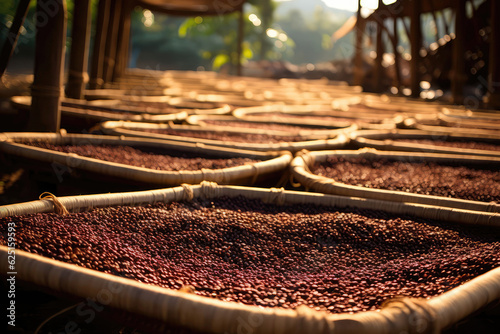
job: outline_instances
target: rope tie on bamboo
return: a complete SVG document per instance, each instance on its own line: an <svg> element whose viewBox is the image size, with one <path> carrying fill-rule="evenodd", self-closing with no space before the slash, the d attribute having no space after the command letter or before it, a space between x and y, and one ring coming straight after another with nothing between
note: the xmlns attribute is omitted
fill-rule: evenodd
<svg viewBox="0 0 500 334"><path fill-rule="evenodd" d="M269 201L270 203L274 203L278 205L283 205L285 202L285 196L284 189L283 187L281 188L270 188L269 196Z"/></svg>
<svg viewBox="0 0 500 334"><path fill-rule="evenodd" d="M39 197L40 200L50 200L53 202L54 208L55 213L56 213L63 216L69 214L68 210L65 207L57 198L56 196L49 192L43 192Z"/></svg>
<svg viewBox="0 0 500 334"><path fill-rule="evenodd" d="M203 180L207 181L211 181L217 183L223 183L224 179L224 172L220 170L214 170L202 168L201 171L203 178Z"/></svg>
<svg viewBox="0 0 500 334"><path fill-rule="evenodd" d="M208 198L214 198L219 196L220 190L217 183L208 181L204 181L200 183L201 187L201 190L203 197Z"/></svg>
<svg viewBox="0 0 500 334"><path fill-rule="evenodd" d="M32 85L31 90L31 92L33 96L47 97L57 97L64 96L64 94L62 86L48 86L36 85Z"/></svg>
<svg viewBox="0 0 500 334"><path fill-rule="evenodd" d="M435 310L430 306L429 306L425 300L421 300L402 297L389 300L382 304L382 308L397 308L407 315L408 333L423 333L436 334L440 332L438 321Z"/></svg>
<svg viewBox="0 0 500 334"><path fill-rule="evenodd" d="M180 185L182 187L184 191L183 192L183 200L186 201L191 201L194 197L193 189L192 188L189 184L184 183Z"/></svg>

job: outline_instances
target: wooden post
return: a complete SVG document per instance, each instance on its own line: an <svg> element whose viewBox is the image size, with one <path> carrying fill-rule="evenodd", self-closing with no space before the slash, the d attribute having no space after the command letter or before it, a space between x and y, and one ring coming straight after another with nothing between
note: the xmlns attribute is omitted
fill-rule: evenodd
<svg viewBox="0 0 500 334"><path fill-rule="evenodd" d="M455 26L455 38L453 44L453 49L451 78L451 87L453 103L459 104L463 104L463 89L466 78L465 71L465 46L464 48L465 40L465 36L466 4L466 0L461 0L454 2L456 3Z"/></svg>
<svg viewBox="0 0 500 334"><path fill-rule="evenodd" d="M94 40L90 74L89 89L97 89L102 87L103 83L103 73L104 53L106 42L106 37L108 29L108 24L110 8L110 0L99 0L97 17L96 30Z"/></svg>
<svg viewBox="0 0 500 334"><path fill-rule="evenodd" d="M244 19L243 6L239 12L238 28L237 49L237 75L240 76L242 75L242 61L241 59L242 55L242 51L244 36Z"/></svg>
<svg viewBox="0 0 500 334"><path fill-rule="evenodd" d="M0 77L2 77L7 67L8 63L14 52L20 33L20 29L26 17L29 8L30 0L21 0L18 5L16 11L15 15L5 41L2 48L0 56Z"/></svg>
<svg viewBox="0 0 500 334"><path fill-rule="evenodd" d="M109 18L108 31L106 37L106 42L104 52L103 75L102 74L103 83L107 83L112 81L115 64L115 59L116 55L117 47L119 24L120 19L121 15L122 1L120 0L111 0L110 10L108 20Z"/></svg>
<svg viewBox="0 0 500 334"><path fill-rule="evenodd" d="M411 4L412 8L411 15L410 36L411 54L410 71L411 81L410 85L411 91L411 96L416 98L420 96L420 75L419 71L420 61L420 49L422 45L421 20L421 9L419 0L411 0Z"/></svg>
<svg viewBox="0 0 500 334"><path fill-rule="evenodd" d="M85 86L88 81L88 75L87 71L90 37L91 20L90 9L90 0L75 0L74 5L74 9L72 33L72 38L70 54L68 74L68 80L66 86L66 95L71 98L78 99L83 99Z"/></svg>
<svg viewBox="0 0 500 334"><path fill-rule="evenodd" d="M500 16L500 4L496 1L492 0L490 3L491 9L491 25L490 46L488 69L488 106L491 108L500 108L500 65L497 60L500 58L500 41L498 40L500 37Z"/></svg>
<svg viewBox="0 0 500 334"><path fill-rule="evenodd" d="M35 47L34 81L32 87L32 103L28 123L28 131L34 131L57 132L60 126L60 103L62 92L66 34L67 13L65 0L38 0L36 8L36 23L37 29Z"/></svg>
<svg viewBox="0 0 500 334"><path fill-rule="evenodd" d="M361 15L361 0L358 0L358 8L356 26L356 31L355 52L354 57L353 80L353 85L362 85L364 73L363 68L363 47L362 45L365 27L365 23Z"/></svg>
<svg viewBox="0 0 500 334"><path fill-rule="evenodd" d="M115 81L122 76L128 64L129 54L129 48L131 27L131 23L132 3L129 1L123 1L122 8L120 18L116 51L115 64L112 81Z"/></svg>
<svg viewBox="0 0 500 334"><path fill-rule="evenodd" d="M377 92L381 92L382 88L383 88L381 84L383 71L382 60L383 60L384 50L382 35L382 26L384 23L385 14L383 12L384 5L382 1L383 0L379 0L377 9L378 13L376 23L377 23L376 38L376 57L373 72L374 74L372 80L372 91Z"/></svg>

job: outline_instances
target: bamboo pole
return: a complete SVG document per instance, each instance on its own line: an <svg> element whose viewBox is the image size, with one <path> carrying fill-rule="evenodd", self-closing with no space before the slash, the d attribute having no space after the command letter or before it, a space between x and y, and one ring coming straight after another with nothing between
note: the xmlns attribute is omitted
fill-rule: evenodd
<svg viewBox="0 0 500 334"><path fill-rule="evenodd" d="M374 72L372 86L372 91L376 92L380 92L383 88L381 84L383 74L383 70L382 63L384 52L384 48L382 36L382 27L384 24L384 14L382 11L384 8L384 4L382 0L378 0L378 6L377 10L379 14L376 23L377 23L376 38L376 57L374 67Z"/></svg>
<svg viewBox="0 0 500 334"><path fill-rule="evenodd" d="M109 17L108 31L106 37L106 42L104 51L103 68L103 73L102 78L104 83L108 83L112 81L114 71L117 46L119 26L121 14L122 5L122 1L115 0L111 0L110 8Z"/></svg>
<svg viewBox="0 0 500 334"><path fill-rule="evenodd" d="M460 0L456 2L455 29L455 37L453 45L452 70L451 77L451 88L454 103L459 104L463 103L463 89L466 78L465 73L465 62L464 58L465 48L464 46L465 42L465 33L466 9L465 10L466 0Z"/></svg>
<svg viewBox="0 0 500 334"><path fill-rule="evenodd" d="M110 9L110 0L100 0L98 6L97 20L96 27L96 33L94 38L93 51L91 65L89 88L92 89L97 89L102 87L103 83L103 72L104 52L108 27L108 20Z"/></svg>
<svg viewBox="0 0 500 334"><path fill-rule="evenodd" d="M244 36L244 16L243 7L242 7L238 14L239 15L238 26L237 50L237 75L240 76L242 75L242 51Z"/></svg>
<svg viewBox="0 0 500 334"><path fill-rule="evenodd" d="M118 35L116 57L116 61L113 74L112 81L117 81L123 74L128 65L129 51L129 47L131 28L131 21L132 3L129 1L124 1L122 5L122 9L120 17Z"/></svg>
<svg viewBox="0 0 500 334"><path fill-rule="evenodd" d="M2 77L8 65L8 63L13 54L19 37L20 31L27 14L30 0L21 0L18 5L15 15L0 54L0 78Z"/></svg>
<svg viewBox="0 0 500 334"><path fill-rule="evenodd" d="M394 15L393 20L393 30L394 34L392 39L391 39L393 43L394 59L395 78L396 82L396 86L399 92L401 85L401 79L400 58L400 54L398 50L399 38L397 26L397 16Z"/></svg>
<svg viewBox="0 0 500 334"><path fill-rule="evenodd" d="M419 54L422 43L421 20L420 16L421 14L421 7L419 1L415 0L411 1L412 6L411 17L410 33L411 55L410 69L411 77L411 85L410 83L411 93L412 97L420 97L420 77L419 72L420 58L420 54Z"/></svg>
<svg viewBox="0 0 500 334"><path fill-rule="evenodd" d="M353 72L354 72L353 84L358 86L362 85L364 72L363 69L363 48L362 44L365 27L365 23L361 15L361 0L358 0L358 6L356 26L356 38L355 45L354 64L354 68Z"/></svg>
<svg viewBox="0 0 500 334"><path fill-rule="evenodd" d="M60 103L62 90L66 35L66 27L67 17L65 0L38 0L36 9L37 13L37 29L35 49L34 81L32 88L32 103L28 123L28 129L32 131L44 131L55 132L59 130L60 124Z"/></svg>
<svg viewBox="0 0 500 334"><path fill-rule="evenodd" d="M90 37L91 21L90 8L91 4L89 0L75 0L74 8L71 49L70 54L68 76L68 80L66 86L66 95L71 98L78 99L83 99L84 91L86 85L88 81L88 76L87 72Z"/></svg>
<svg viewBox="0 0 500 334"><path fill-rule="evenodd" d="M500 108L500 67L497 60L500 56L500 41L497 39L500 38L500 4L496 1L490 1L491 11L491 26L490 47L488 77L488 105L492 108Z"/></svg>

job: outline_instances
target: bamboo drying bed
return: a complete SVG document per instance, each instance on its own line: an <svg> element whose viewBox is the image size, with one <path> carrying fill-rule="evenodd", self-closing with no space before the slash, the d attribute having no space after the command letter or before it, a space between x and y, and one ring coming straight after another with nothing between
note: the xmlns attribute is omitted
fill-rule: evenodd
<svg viewBox="0 0 500 334"><path fill-rule="evenodd" d="M83 101L68 99L62 101L61 112L63 126L71 120L89 121L93 125L104 121L111 120L119 121L123 120L141 122L155 122L159 123L173 121L181 121L188 117L188 110L180 109L173 113L159 114L149 114L139 109L118 107L116 105L120 102L115 100L97 101ZM29 110L31 103L31 98L27 96L17 96L10 99L14 107L24 110ZM213 111L227 112L228 110L225 106ZM90 108L98 108L103 110L95 110Z"/></svg>
<svg viewBox="0 0 500 334"><path fill-rule="evenodd" d="M0 137L0 152L9 155L31 160L53 164L58 164L72 168L129 182L134 182L142 184L171 185L178 185L184 183L195 184L205 180L218 182L222 184L253 183L262 178L276 173L280 175L284 173L293 157L288 151L272 152L261 152L226 148L200 144L173 142L162 140L90 135L69 134L23 133L2 133ZM213 156L224 158L244 157L263 160L250 164L219 169L204 169L193 171L164 171L112 162L66 153L30 146L22 143L29 140L41 140L56 145L77 145L82 144L105 145L118 145L136 147L142 147L165 150L168 155L168 150L186 153L191 153L201 156Z"/></svg>
<svg viewBox="0 0 500 334"><path fill-rule="evenodd" d="M214 127L216 126L207 127L165 124L161 124L130 122L121 122L109 121L101 124L100 129L107 134L160 139L190 143L194 143L239 149L244 148L257 151L280 151L285 150L293 152L299 151L303 149L314 150L340 148L346 145L348 141L346 134L357 129L356 125L352 125L346 128L329 130L326 134L317 135L315 131L307 131L303 132L303 141L295 142L291 142L287 141L287 137L295 136L298 134L282 131L272 131L261 129L253 129L224 126ZM218 131L222 133L271 134L277 135L283 137L283 141L276 143L252 143L227 141L198 138L184 136L170 135L148 132L145 130L160 130L162 129L173 129L181 131Z"/></svg>
<svg viewBox="0 0 500 334"><path fill-rule="evenodd" d="M338 127L347 120L352 123L356 123L360 129L393 129L398 118L398 113L381 114L376 111L368 112L359 112L339 111L339 107L334 105L343 103L341 98L328 105L270 105L258 107L238 108L233 111L234 116L243 120L259 122L271 122L287 124L305 125L315 127ZM333 118L329 120L319 119L314 119L316 116ZM263 113L278 113L281 115L263 115ZM299 119L295 116L303 116L303 119ZM339 120L332 120L337 117ZM349 101L344 102L348 105Z"/></svg>
<svg viewBox="0 0 500 334"><path fill-rule="evenodd" d="M500 213L500 204L466 200L441 196L425 195L400 191L385 190L345 184L328 177L321 176L311 173L310 168L317 162L325 162L329 156L350 157L362 157L368 159L384 158L397 161L415 161L450 162L460 162L471 165L478 164L484 164L492 166L500 166L500 158L494 157L489 157L430 153L402 152L378 151L371 148L366 148L355 151L347 150L330 151L300 152L293 160L290 166L292 178L307 189L311 189L322 193L379 200L384 201L415 203L467 210Z"/></svg>
<svg viewBox="0 0 500 334"><path fill-rule="evenodd" d="M500 157L500 152L491 150L485 150L462 148L448 147L444 146L405 142L397 141L400 139L421 139L447 141L465 140L490 143L500 145L500 135L482 134L472 135L463 135L451 133L444 134L419 130L413 130L396 129L389 131L381 131L373 130L357 131L352 134L350 143L357 148L368 147L374 148L380 150L390 150L412 152L429 152L445 154L458 154L463 155L486 156Z"/></svg>
<svg viewBox="0 0 500 334"><path fill-rule="evenodd" d="M451 134L468 136L475 135L487 135L498 136L500 129L500 120L493 118L489 120L480 120L464 118L453 118L444 114L439 114L439 113L430 117L423 117L419 115L407 118L397 126L400 128L412 129L445 134Z"/></svg>
<svg viewBox="0 0 500 334"><path fill-rule="evenodd" d="M307 138L319 138L322 136L326 137L331 136L332 130L336 131L340 129L350 128L354 122L349 121L327 122L322 124L318 122L310 122L290 119L288 120L262 117L261 119L243 119L228 115L191 115L186 118L185 122L190 125L194 125L199 126L205 129L224 127L228 127L230 129L236 127L252 129L264 128L267 126L279 126L289 127L290 130L270 130L273 131L283 131L295 133L296 131L300 135ZM217 123L212 125L210 121ZM294 127L298 130L293 130Z"/></svg>
<svg viewBox="0 0 500 334"><path fill-rule="evenodd" d="M83 298L96 297L103 291L112 294L108 306L156 319L166 323L208 333L239 333L241 329L241 319L255 320L259 325L252 327L253 333L389 333L415 332L424 329L426 333L436 333L496 300L500 299L500 268L496 268L438 296L429 299L399 298L386 302L380 310L355 313L330 314L303 307L295 309L265 308L221 301L180 291L163 288L61 262L37 255L18 250L16 254L16 278L56 291ZM207 198L244 196L278 204L303 204L324 205L339 208L352 207L381 210L393 213L458 223L500 226L500 215L416 204L391 202L289 191L274 188L266 189L231 186L219 186L207 181L199 185L140 192L62 197L56 201L72 212L85 211L93 208L123 205L141 205L150 203L180 201L198 197ZM0 207L0 217L54 211L54 200L48 199ZM0 266L4 272L8 272L7 265L8 247L0 246Z"/></svg>

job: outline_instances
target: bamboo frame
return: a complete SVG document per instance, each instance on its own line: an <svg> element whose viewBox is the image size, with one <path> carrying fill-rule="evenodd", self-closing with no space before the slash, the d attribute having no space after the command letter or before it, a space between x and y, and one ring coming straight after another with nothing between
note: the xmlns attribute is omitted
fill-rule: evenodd
<svg viewBox="0 0 500 334"><path fill-rule="evenodd" d="M345 120L333 121L306 119L299 120L291 118L287 118L287 115L320 116L327 116L351 119L351 122L357 124L360 129L394 129L398 113L397 112L386 114L384 113L380 114L375 111L371 112L353 111L342 111L336 110L335 103L339 103L338 99L330 105L271 105L259 107L239 108L235 109L232 113L235 117L244 120L260 122L273 122L286 124L307 125L321 128L326 127L331 128L345 126ZM258 114L270 112L281 113L283 116L262 116ZM349 110L349 100L347 100L345 105Z"/></svg>
<svg viewBox="0 0 500 334"><path fill-rule="evenodd" d="M418 130L405 130L397 129L390 131L380 131L374 130L362 131L358 131L352 134L350 143L356 147L360 148L367 147L373 148L378 150L416 152L425 152L447 154L454 154L478 156L485 156L500 157L500 152L495 151L460 148L413 143L398 142L398 139L418 139L441 140L459 140L466 139L472 141L482 141L500 144L500 136L495 137L491 136L469 135L469 136L451 134L444 134L433 132L429 132Z"/></svg>
<svg viewBox="0 0 500 334"><path fill-rule="evenodd" d="M438 296L427 299L406 298L388 301L381 310L361 312L353 314L330 314L303 307L292 310L275 308L271 309L226 302L179 291L162 288L64 263L22 251L16 249L16 278L54 290L85 298L95 298L104 292L111 295L109 306L160 320L166 323L204 332L215 333L219 332L237 333L241 331L241 319L254 319L258 325L252 327L253 333L393 333L410 332L423 324L428 332L438 332L496 300L500 299L500 268L494 269ZM179 201L195 197L212 198L222 196L244 196L280 204L304 203L333 206L337 208L353 207L382 210L393 213L414 215L419 217L471 224L486 222L492 226L500 226L500 215L405 203L398 203L282 190L273 188L266 189L231 186L221 186L205 181L202 185L187 186L142 192L62 197L58 200L71 212L118 205L140 205L149 203ZM52 212L55 204L49 199L0 207L1 217L41 212ZM0 245L0 269L7 272L8 247Z"/></svg>
<svg viewBox="0 0 500 334"><path fill-rule="evenodd" d="M348 128L337 130L330 130L326 135L324 134L315 137L309 132L304 135L303 141L297 142L287 142L287 137L295 136L295 134L282 131L273 131L258 129L227 127L222 126L206 128L207 127L166 124L143 123L135 122L108 121L100 124L100 130L107 134L114 135L122 135L136 137L160 139L189 143L194 143L239 149L244 148L257 151L279 151L286 150L291 152L295 152L304 149L314 150L338 148L344 147L347 144L348 140L345 134L358 129L354 124ZM146 129L166 129L170 128L182 131L218 131L234 133L273 134L283 136L283 142L273 143L243 143L238 142L206 139L190 137L161 134L143 131Z"/></svg>
<svg viewBox="0 0 500 334"><path fill-rule="evenodd" d="M72 118L89 121L95 124L106 121L128 121L143 122L162 123L172 121L184 121L188 116L188 111L181 109L177 112L165 114L149 114L133 108L126 109L123 107L114 107L119 101L114 101L110 100L104 101L91 101L66 99L62 101L61 113L62 115L62 124L65 125L68 118ZM14 107L22 110L29 109L31 102L29 96L16 96L11 98L11 103ZM87 108L98 107L104 109L101 111ZM212 111L225 111L226 109L217 108ZM79 107L74 107L75 104Z"/></svg>
<svg viewBox="0 0 500 334"><path fill-rule="evenodd" d="M355 151L348 150L342 151L328 151L306 152L295 157L290 164L291 175L298 183L307 189L311 189L322 193L381 200L382 201L416 203L456 209L463 209L475 211L500 213L500 204L466 200L461 199L396 191L369 188L361 186L353 186L338 182L331 178L316 175L310 172L309 168L316 162L323 162L330 156L353 157L362 157L368 159L385 158L391 160L413 162L411 161L455 162L459 162L470 165L479 164L485 164L493 166L500 166L500 157L469 156L465 155L445 154L410 152L401 152L379 151L370 148L366 148Z"/></svg>
<svg viewBox="0 0 500 334"><path fill-rule="evenodd" d="M184 183L194 184L204 181L213 181L223 184L235 184L241 182L254 183L260 178L276 173L281 173L286 170L292 158L291 154L285 151L277 152L257 152L243 149L239 150L205 145L174 142L146 139L128 138L108 136L60 134L20 133L2 133L0 139L0 151L8 155L15 156L46 163L57 164L119 179L136 182L143 184L153 184L167 186L178 185ZM23 144L27 140L41 140L58 145L70 144L119 145L157 148L182 152L190 152L198 155L213 156L224 158L245 157L264 160L252 164L218 169L203 169L195 171L164 171L112 162L44 149Z"/></svg>

